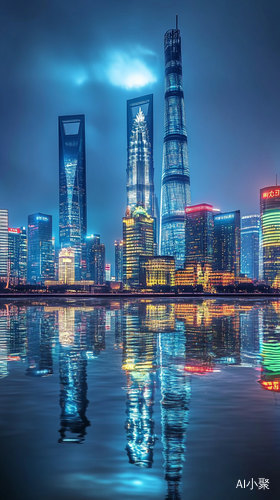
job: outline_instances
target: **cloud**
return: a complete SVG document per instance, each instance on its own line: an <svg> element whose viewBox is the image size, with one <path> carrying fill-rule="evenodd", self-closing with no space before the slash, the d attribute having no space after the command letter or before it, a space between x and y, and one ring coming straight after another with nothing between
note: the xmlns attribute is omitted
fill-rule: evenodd
<svg viewBox="0 0 280 500"><path fill-rule="evenodd" d="M157 78L149 63L144 57L147 56L154 59L155 55L152 51L138 46L138 47L130 51L130 53L120 50L116 50L106 56L102 65L98 63L93 66L94 73L97 79L106 81L115 86L127 89L133 89L142 87L156 82Z"/></svg>

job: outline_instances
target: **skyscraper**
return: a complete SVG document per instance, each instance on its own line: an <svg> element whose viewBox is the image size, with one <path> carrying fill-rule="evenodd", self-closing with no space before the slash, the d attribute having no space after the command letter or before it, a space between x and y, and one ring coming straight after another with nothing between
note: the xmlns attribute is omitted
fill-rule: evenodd
<svg viewBox="0 0 280 500"><path fill-rule="evenodd" d="M105 245L103 244L97 244L93 246L94 258L94 284L97 285L101 285L105 284Z"/></svg>
<svg viewBox="0 0 280 500"><path fill-rule="evenodd" d="M186 262L192 261L201 262L212 264L213 256L214 223L213 220L213 205L208 205L203 203L203 204L186 207Z"/></svg>
<svg viewBox="0 0 280 500"><path fill-rule="evenodd" d="M123 280L125 284L132 287L139 286L139 256L152 256L154 251L154 219L148 215L142 206L134 208L136 209L131 213L129 209L127 209L126 217L123 218Z"/></svg>
<svg viewBox="0 0 280 500"><path fill-rule="evenodd" d="M83 241L82 246L82 280L95 280L95 246L100 244L100 235L96 234L92 234L86 236Z"/></svg>
<svg viewBox="0 0 280 500"><path fill-rule="evenodd" d="M26 231L25 227L17 228L12 228L8 227L8 271L9 283L16 284L22 284L26 283L27 275L27 242Z"/></svg>
<svg viewBox="0 0 280 500"><path fill-rule="evenodd" d="M58 118L59 132L59 236L61 248L70 247L75 248L75 279L80 281L81 272L80 268L81 254L81 244L83 239L86 235L87 227L86 198L86 169L85 146L85 115L74 115L72 116L61 116Z"/></svg>
<svg viewBox="0 0 280 500"><path fill-rule="evenodd" d="M123 241L116 240L115 243L115 278L117 282L121 282L123 279Z"/></svg>
<svg viewBox="0 0 280 500"><path fill-rule="evenodd" d="M64 248L60 250L59 257L59 282L67 284L73 284L75 281L75 254L74 250L70 247L66 248Z"/></svg>
<svg viewBox="0 0 280 500"><path fill-rule="evenodd" d="M228 213L222 213L214 216L214 242L213 265L213 270L216 270L232 272L237 277L240 273L240 210Z"/></svg>
<svg viewBox="0 0 280 500"><path fill-rule="evenodd" d="M176 29L169 30L165 33L164 42L165 64L165 103L163 160L162 175L160 229L160 255L170 255L175 257L176 268L183 267L185 259L185 207L191 204L190 183L188 160L188 153L184 98L182 78L181 38L176 17Z"/></svg>
<svg viewBox="0 0 280 500"><path fill-rule="evenodd" d="M8 251L8 210L6 209L0 209L0 281L6 280L7 276L7 271Z"/></svg>
<svg viewBox="0 0 280 500"><path fill-rule="evenodd" d="M44 284L45 280L50 280L54 278L54 267L52 247L52 216L40 213L36 213L28 216L28 255L27 278L29 284Z"/></svg>
<svg viewBox="0 0 280 500"><path fill-rule="evenodd" d="M154 176L153 153L153 94L127 100L127 206L132 210L138 206L142 206L150 216L154 217Z"/></svg>
<svg viewBox="0 0 280 500"><path fill-rule="evenodd" d="M263 254L263 279L273 286L279 287L280 279L280 186L270 186L260 190L260 206L261 228L261 234Z"/></svg>
<svg viewBox="0 0 280 500"><path fill-rule="evenodd" d="M260 219L259 215L248 215L246 216L242 216L241 241L241 272L247 275L249 278L259 280L259 256L260 234Z"/></svg>

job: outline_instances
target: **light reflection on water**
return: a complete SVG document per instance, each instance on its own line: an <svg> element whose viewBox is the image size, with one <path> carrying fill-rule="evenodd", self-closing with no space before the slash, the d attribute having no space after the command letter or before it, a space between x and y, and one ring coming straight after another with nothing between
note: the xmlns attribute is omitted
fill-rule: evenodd
<svg viewBox="0 0 280 500"><path fill-rule="evenodd" d="M103 485L102 498L110 498L111 493L106 494L107 485L115 484L115 492L137 495L141 494L148 498L163 498L162 485L165 479L165 499L184 499L184 464L187 454L187 435L192 406L193 380L203 387L203 380L209 380L226 367L245 367L259 370L254 392L264 390L273 394L277 404L280 388L280 303L276 301L216 300L200 300L187 301L131 300L118 301L112 300L75 302L53 301L34 305L30 302L12 302L0 304L0 388L5 386L13 372L11 363L20 362L21 374L35 380L49 376L58 376L60 385L59 399L60 413L60 426L57 436L52 435L52 446L66 446L91 444L90 430L91 418L89 391L94 389L95 380L91 368L107 349L109 357L103 368L105 376L118 359L117 354L121 353L121 362L117 369L118 377L125 375L126 382L123 403L123 414L115 414L116 408L109 402L113 395L114 374L109 385L104 388L107 397L106 408L113 422L123 419L123 447L118 451L127 455L125 468L122 460L106 478L101 475L75 471L76 485L79 481ZM154 454L156 447L161 448L164 474L160 478ZM132 466L153 471L136 475L129 475ZM225 493L230 498L235 498L235 490ZM160 405L160 419L155 412L156 404ZM4 411L9 414L9 397ZM98 498L97 492L93 490L90 497ZM97 392L102 400L102 390L97 387ZM91 454L99 452L92 446ZM162 486L154 488L155 481ZM107 456L103 453L102 457L106 462Z"/></svg>

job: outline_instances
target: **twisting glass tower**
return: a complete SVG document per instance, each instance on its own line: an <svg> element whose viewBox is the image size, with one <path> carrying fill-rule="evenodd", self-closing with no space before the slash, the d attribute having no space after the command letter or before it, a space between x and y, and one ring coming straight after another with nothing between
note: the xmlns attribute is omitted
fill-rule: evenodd
<svg viewBox="0 0 280 500"><path fill-rule="evenodd" d="M127 206L132 210L138 206L142 206L150 216L154 217L154 177L153 154L153 95L151 94L127 101Z"/></svg>
<svg viewBox="0 0 280 500"><path fill-rule="evenodd" d="M165 64L165 100L164 133L161 200L160 233L161 255L170 255L175 257L176 268L183 267L185 259L185 228L184 215L185 207L191 203L187 140L184 99L182 79L181 38L176 15L176 29L168 30L165 35L164 40Z"/></svg>
<svg viewBox="0 0 280 500"><path fill-rule="evenodd" d="M59 124L59 238L61 248L70 247L75 247L75 279L80 280L80 274L81 243L86 234L87 228L86 199L86 170L85 147L85 115L76 115L72 116L61 116L58 118Z"/></svg>

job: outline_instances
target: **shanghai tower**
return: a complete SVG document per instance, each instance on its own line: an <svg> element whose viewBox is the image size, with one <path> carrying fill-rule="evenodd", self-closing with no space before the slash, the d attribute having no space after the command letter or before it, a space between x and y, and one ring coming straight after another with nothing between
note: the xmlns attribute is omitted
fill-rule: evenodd
<svg viewBox="0 0 280 500"><path fill-rule="evenodd" d="M165 66L165 100L163 156L160 223L160 255L169 255L175 257L176 268L183 268L185 260L185 222L184 217L185 207L191 204L190 185L186 124L185 115L184 96L182 82L181 38L176 15L176 29L169 30L165 33L164 42Z"/></svg>

